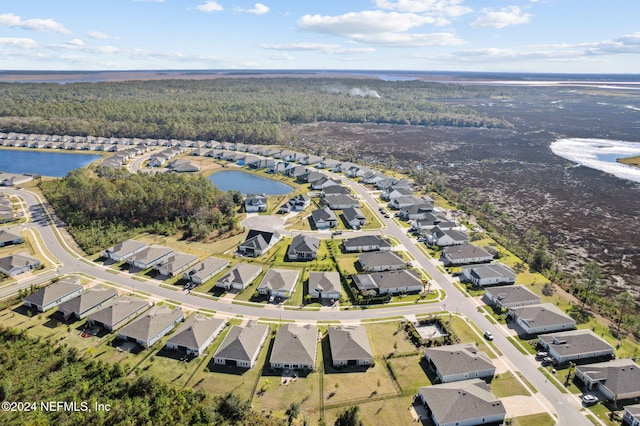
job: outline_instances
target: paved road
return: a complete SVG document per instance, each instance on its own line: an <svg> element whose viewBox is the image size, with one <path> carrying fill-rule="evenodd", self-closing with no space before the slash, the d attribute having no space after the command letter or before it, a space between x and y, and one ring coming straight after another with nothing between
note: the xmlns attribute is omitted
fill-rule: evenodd
<svg viewBox="0 0 640 426"><path fill-rule="evenodd" d="M535 388L539 390L538 396L542 405L553 409L558 416L557 425L592 425L580 411L580 403L576 397L559 392L537 369L538 365L531 356L522 355L506 338L501 328L489 322L478 310L475 300L465 296L454 287L451 277L438 271L435 260L427 258L407 235L404 228L400 227L390 218L382 217L377 211L375 200L363 186L350 180L342 178L343 182L354 188L369 205L386 227L385 233L399 240L415 259L418 265L425 269L439 287L447 292L446 300L437 304L423 304L392 306L376 309L324 310L320 311L292 310L274 306L264 307L238 305L224 299L213 300L161 287L159 281L151 280L143 282L132 278L129 274L108 272L105 266L85 260L64 243L56 227L50 226L47 212L42 209L42 200L34 193L25 190L7 189L6 192L24 197L33 220L19 227L36 229L40 233L47 248L62 266L56 271L46 272L0 289L0 299L38 282L44 282L57 274L80 273L95 277L97 280L152 294L161 299L169 299L181 302L183 308L216 310L219 314L232 316L241 315L248 318L270 318L274 320L287 319L301 321L332 321L357 322L366 319L425 313L447 310L466 316L483 330L490 330L495 336L494 343L504 356L509 367L520 371Z"/></svg>

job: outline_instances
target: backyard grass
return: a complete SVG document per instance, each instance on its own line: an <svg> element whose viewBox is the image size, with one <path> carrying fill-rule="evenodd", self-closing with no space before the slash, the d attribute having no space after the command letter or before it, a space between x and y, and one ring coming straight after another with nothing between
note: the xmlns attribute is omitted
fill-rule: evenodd
<svg viewBox="0 0 640 426"><path fill-rule="evenodd" d="M382 357L392 353L398 354L415 352L417 349L406 337L405 331L399 321L379 323L365 325L369 338L373 352L375 357Z"/></svg>
<svg viewBox="0 0 640 426"><path fill-rule="evenodd" d="M430 380L424 369L425 365L422 361L422 354L408 356L394 357L386 360L401 390L404 395L412 394L416 394L421 386L428 386L433 384Z"/></svg>
<svg viewBox="0 0 640 426"><path fill-rule="evenodd" d="M386 367L382 361L377 361L374 365L368 368L360 367L346 367L340 370L335 370L330 367L330 363L325 362L325 373L323 379L323 390L324 406L330 406L336 404L341 404L354 405L373 397L396 397L398 393L392 379L389 374Z"/></svg>
<svg viewBox="0 0 640 426"><path fill-rule="evenodd" d="M408 425L413 423L413 419L410 412L407 408L413 403L413 396L404 396L406 397L390 398L374 400L357 404L359 408L358 416L364 426L391 425ZM325 409L324 421L326 425L333 425L338 415L350 406L346 405L338 407Z"/></svg>

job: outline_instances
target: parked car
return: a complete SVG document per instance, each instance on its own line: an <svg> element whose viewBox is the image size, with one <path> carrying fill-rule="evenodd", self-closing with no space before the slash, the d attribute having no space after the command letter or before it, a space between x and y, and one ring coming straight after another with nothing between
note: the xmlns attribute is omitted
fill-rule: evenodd
<svg viewBox="0 0 640 426"><path fill-rule="evenodd" d="M543 358L541 364L544 366L551 365L555 364L555 359L552 357L551 357L548 356Z"/></svg>
<svg viewBox="0 0 640 426"><path fill-rule="evenodd" d="M484 337L488 340L493 340L493 334L489 331L485 331L484 333Z"/></svg>
<svg viewBox="0 0 640 426"><path fill-rule="evenodd" d="M594 395L589 394L585 394L581 398L584 404L588 406L598 403L599 399Z"/></svg>
<svg viewBox="0 0 640 426"><path fill-rule="evenodd" d="M540 351L542 352L537 352L535 356L536 359L542 359L548 357L550 357L549 356L548 352Z"/></svg>

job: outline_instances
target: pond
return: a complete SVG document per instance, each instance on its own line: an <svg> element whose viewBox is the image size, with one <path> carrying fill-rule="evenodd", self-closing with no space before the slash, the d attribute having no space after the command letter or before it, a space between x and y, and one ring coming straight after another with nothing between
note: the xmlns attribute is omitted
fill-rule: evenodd
<svg viewBox="0 0 640 426"><path fill-rule="evenodd" d="M211 174L208 179L218 188L224 191L237 190L245 194L253 194L278 195L283 195L292 192L293 188L287 184L248 173L239 171L225 171Z"/></svg>
<svg viewBox="0 0 640 426"><path fill-rule="evenodd" d="M83 167L103 157L93 154L67 153L0 149L0 171L8 173L21 174L34 174L53 177L63 177L71 170Z"/></svg>

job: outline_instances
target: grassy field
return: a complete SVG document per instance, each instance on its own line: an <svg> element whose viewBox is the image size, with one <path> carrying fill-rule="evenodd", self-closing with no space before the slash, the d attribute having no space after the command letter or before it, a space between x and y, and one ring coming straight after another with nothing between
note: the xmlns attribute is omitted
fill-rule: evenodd
<svg viewBox="0 0 640 426"><path fill-rule="evenodd" d="M513 426L552 426L555 424L555 420L548 414L544 413L535 414L526 416L516 417L512 419L510 424Z"/></svg>
<svg viewBox="0 0 640 426"><path fill-rule="evenodd" d="M406 396L390 399L372 399L366 402L362 402L358 404L359 410L359 417L365 426L392 425L408 425L413 423L413 418L410 412L407 408L412 404L413 396ZM325 411L325 415L324 420L326 425L332 425L340 413L345 410L349 406L342 406L338 407L328 407Z"/></svg>
<svg viewBox="0 0 640 426"><path fill-rule="evenodd" d="M496 375L491 382L490 388L495 396L499 398L516 395L531 395L528 391L517 379L512 372L508 371L499 375Z"/></svg>
<svg viewBox="0 0 640 426"><path fill-rule="evenodd" d="M425 370L427 367L423 360L422 354L408 356L394 357L387 360L389 366L403 394L416 394L419 388L423 386L428 386L433 384L429 378Z"/></svg>
<svg viewBox="0 0 640 426"><path fill-rule="evenodd" d="M454 332L458 335L462 342L470 342L475 343L479 350L485 352L491 359L496 357L489 349L487 341L482 336L477 334L480 331L473 329L469 322L464 319L457 317L452 317L450 321L450 325Z"/></svg>
<svg viewBox="0 0 640 426"><path fill-rule="evenodd" d="M417 349L406 337L404 329L399 322L389 322L373 324L367 324L366 327L373 353L375 357L383 357L391 353L401 354L415 352Z"/></svg>

